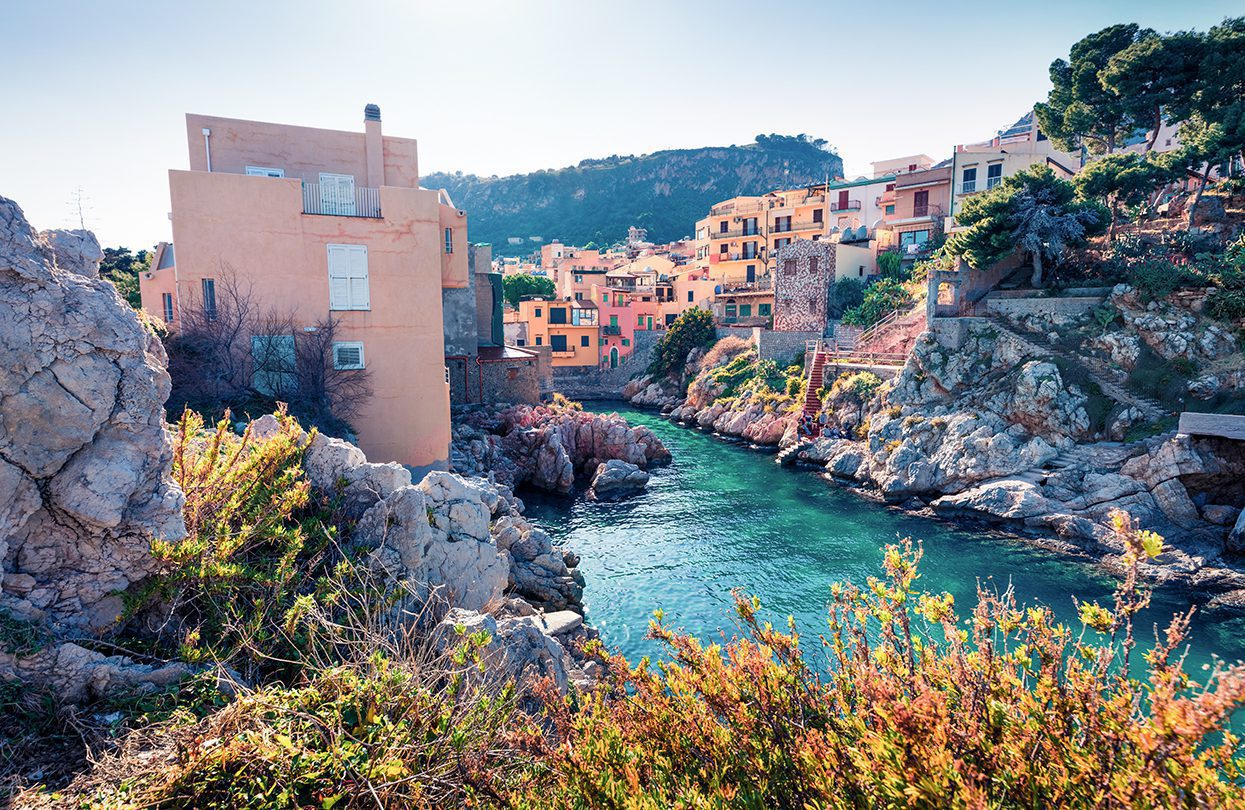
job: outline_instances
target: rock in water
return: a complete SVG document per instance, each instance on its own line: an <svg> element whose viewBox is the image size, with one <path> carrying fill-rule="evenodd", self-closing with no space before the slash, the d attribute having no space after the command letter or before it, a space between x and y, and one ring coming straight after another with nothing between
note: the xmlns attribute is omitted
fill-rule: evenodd
<svg viewBox="0 0 1245 810"><path fill-rule="evenodd" d="M150 550L152 539L183 539L182 494L170 477L172 450L165 428L163 407L171 388L163 346L119 297L110 282L97 278L98 244L87 232L35 234L16 203L0 196L0 566L0 607L21 618L46 622L55 629L97 632L109 627L122 612L121 592L158 569Z"/></svg>
<svg viewBox="0 0 1245 810"><path fill-rule="evenodd" d="M615 459L599 465L594 476L588 496L597 500L612 500L632 495L646 488L650 475L633 464Z"/></svg>

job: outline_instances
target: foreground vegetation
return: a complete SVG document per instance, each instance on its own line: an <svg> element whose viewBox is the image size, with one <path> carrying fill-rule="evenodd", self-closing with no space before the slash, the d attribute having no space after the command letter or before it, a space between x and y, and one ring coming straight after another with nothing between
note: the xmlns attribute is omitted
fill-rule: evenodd
<svg viewBox="0 0 1245 810"><path fill-rule="evenodd" d="M187 488L191 538L163 549L169 570L142 613L176 604L176 630L161 643L249 671L241 681L211 666L170 693L94 707L125 715L103 755L64 790L20 793L17 806L256 808L439 807L852 807L1225 806L1244 801L1240 742L1226 724L1245 699L1245 666L1217 667L1196 681L1180 667L1190 614L1178 615L1139 665L1133 617L1149 603L1137 567L1161 551L1162 540L1117 515L1114 528L1129 570L1110 605L1080 604L1080 629L1060 625L1048 607L1018 605L1011 592L979 591L977 604L961 615L951 596L919 589L920 548L906 541L884 549L882 576L832 588L825 633L811 639L793 624L769 625L758 599L737 596L740 635L726 644L708 644L655 618L649 632L667 648L662 661L629 662L592 641L589 651L606 671L594 690L560 695L549 682L509 683L491 673L487 633L438 637L392 586L370 577L333 543L312 539L331 522L332 503L314 503L297 464L305 439L291 419L266 441L205 428L188 417L178 435L178 468Z"/></svg>

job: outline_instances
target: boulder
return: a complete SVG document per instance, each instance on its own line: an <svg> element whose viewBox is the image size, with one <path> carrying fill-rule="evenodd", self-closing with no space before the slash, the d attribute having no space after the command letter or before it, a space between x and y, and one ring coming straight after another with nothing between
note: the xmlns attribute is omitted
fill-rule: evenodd
<svg viewBox="0 0 1245 810"><path fill-rule="evenodd" d="M1242 511L1237 520L1234 526L1228 535L1225 542L1225 546L1228 551L1238 553L1245 552L1245 511Z"/></svg>
<svg viewBox="0 0 1245 810"><path fill-rule="evenodd" d="M49 689L58 700L69 705L125 692L128 696L150 693L178 682L190 674L190 668L181 662L172 662L154 665L138 663L125 656L108 656L71 642L50 645L29 656L19 657L0 651L0 679L35 682Z"/></svg>
<svg viewBox="0 0 1245 810"><path fill-rule="evenodd" d="M517 683L521 694L530 695L537 682L549 678L560 692L565 692L568 685L568 672L574 665L567 650L547 632L538 616L513 616L499 619L477 611L455 609L450 611L434 630L433 637L438 648L448 650L462 644L465 636L481 632L487 633L490 639L482 654L483 666L475 675L502 684L512 680Z"/></svg>
<svg viewBox="0 0 1245 810"><path fill-rule="evenodd" d="M931 505L936 511L944 513L974 512L1009 520L1021 520L1055 512L1055 505L1041 494L1041 489L1031 482L1017 479L1004 479L989 482L953 495L947 495L934 500Z"/></svg>
<svg viewBox="0 0 1245 810"><path fill-rule="evenodd" d="M649 474L635 465L619 460L612 460L599 465L593 478L589 492L589 497L598 500L612 500L632 495L645 489L650 478Z"/></svg>
<svg viewBox="0 0 1245 810"><path fill-rule="evenodd" d="M0 196L0 567L0 608L24 619L45 622L55 630L94 633L108 629L122 613L122 593L159 569L149 550L153 539L176 541L185 537L181 492L171 479L172 446L165 429L163 405L171 389L163 346L119 297L111 283L97 278L98 244L87 232L35 234L16 203Z"/></svg>

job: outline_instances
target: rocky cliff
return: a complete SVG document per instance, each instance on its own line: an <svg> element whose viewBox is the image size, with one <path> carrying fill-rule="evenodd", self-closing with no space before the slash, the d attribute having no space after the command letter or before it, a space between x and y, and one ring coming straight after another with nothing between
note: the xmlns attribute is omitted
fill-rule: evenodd
<svg viewBox="0 0 1245 810"><path fill-rule="evenodd" d="M601 464L613 460L623 461L643 469L670 461L670 454L658 438L644 426L631 427L618 414L594 414L569 405L474 407L464 412L454 428L451 456L454 470L465 475L489 475L506 486L516 487L523 484L551 492L568 493L574 488L576 479L591 476Z"/></svg>
<svg viewBox="0 0 1245 810"><path fill-rule="evenodd" d="M0 197L0 419L0 607L18 617L91 634L112 625L122 610L121 593L155 570L149 549L152 538L176 540L184 535L180 492L169 478L171 451L163 420L163 406L170 387L162 345L96 271L101 252L93 236L83 231L35 233L15 202Z"/></svg>

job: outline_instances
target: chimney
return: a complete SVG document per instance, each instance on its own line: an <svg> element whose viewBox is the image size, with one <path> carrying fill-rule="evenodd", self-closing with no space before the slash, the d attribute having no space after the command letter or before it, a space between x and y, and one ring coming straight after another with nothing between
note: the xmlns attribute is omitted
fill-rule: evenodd
<svg viewBox="0 0 1245 810"><path fill-rule="evenodd" d="M365 137L365 153L367 173L367 187L378 188L385 185L384 166L384 154L380 110L378 105L368 103L364 109Z"/></svg>

